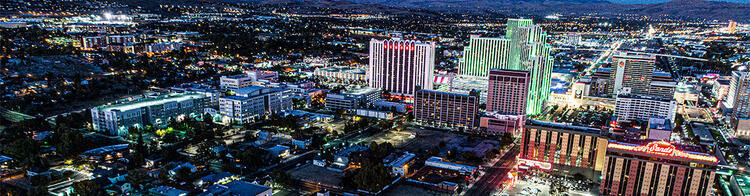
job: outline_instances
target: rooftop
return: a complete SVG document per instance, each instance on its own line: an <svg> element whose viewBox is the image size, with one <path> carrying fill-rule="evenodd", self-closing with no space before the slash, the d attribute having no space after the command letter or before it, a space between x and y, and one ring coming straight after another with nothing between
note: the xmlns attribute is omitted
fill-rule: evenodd
<svg viewBox="0 0 750 196"><path fill-rule="evenodd" d="M81 154L85 155L96 155L109 152L127 149L129 146L129 144L117 144L119 145L114 145L101 147L89 150Z"/></svg>
<svg viewBox="0 0 750 196"><path fill-rule="evenodd" d="M633 58L649 60L655 60L656 58L657 57L653 54L642 53L636 52L625 51L621 51L619 52L614 54L613 57L614 58Z"/></svg>
<svg viewBox="0 0 750 196"><path fill-rule="evenodd" d="M289 147L281 145L276 145L276 146L269 148L268 147L268 151L273 152L279 152L290 149Z"/></svg>
<svg viewBox="0 0 750 196"><path fill-rule="evenodd" d="M579 126L570 125L561 123L557 123L544 121L533 120L529 120L526 122L526 126L537 126L553 128L567 130L583 132L595 134L600 134L601 130L601 129L591 127Z"/></svg>
<svg viewBox="0 0 750 196"><path fill-rule="evenodd" d="M235 180L223 185L215 185L209 186L204 194L208 193L214 195L222 195L243 196L255 196L266 191L272 189L266 186L255 184L240 180Z"/></svg>
<svg viewBox="0 0 750 196"><path fill-rule="evenodd" d="M460 170L464 172L471 172L477 169L477 167L466 165L455 163L443 161L441 157L431 157L425 161L428 162L436 163L442 165L446 165L452 167L456 167L461 168ZM451 168L443 168L446 169L453 169Z"/></svg>
<svg viewBox="0 0 750 196"><path fill-rule="evenodd" d="M197 99L203 98L207 97L205 95L196 93L170 93L168 94L160 95L156 97L150 97L138 99L128 102L121 103L110 105L105 105L97 107L100 111L113 111L111 110L127 111L144 107L156 105L160 105L171 102L180 102Z"/></svg>
<svg viewBox="0 0 750 196"><path fill-rule="evenodd" d="M353 88L342 91L342 94L359 95L375 93L379 92L380 90L376 88L364 87L360 87L356 88Z"/></svg>
<svg viewBox="0 0 750 196"><path fill-rule="evenodd" d="M249 78L249 76L245 74L238 74L237 75L223 76L220 78L238 79L245 78Z"/></svg>
<svg viewBox="0 0 750 196"><path fill-rule="evenodd" d="M152 188L150 191L154 193L156 193L160 195L171 196L184 196L188 194L188 192L174 188L166 186L159 186Z"/></svg>
<svg viewBox="0 0 750 196"><path fill-rule="evenodd" d="M249 87L245 87L235 90L235 94L250 94L256 91L259 91L267 87L257 86L247 86Z"/></svg>
<svg viewBox="0 0 750 196"><path fill-rule="evenodd" d="M319 71L334 72L343 72L357 74L365 74L367 69L358 67L342 66L330 66L332 67L319 68L315 71L321 70Z"/></svg>
<svg viewBox="0 0 750 196"><path fill-rule="evenodd" d="M462 96L471 96L470 94L466 94L462 93L452 92L443 91L433 90L421 89L417 91L419 92L420 91L430 93L443 94L447 95Z"/></svg>
<svg viewBox="0 0 750 196"><path fill-rule="evenodd" d="M407 152L406 153L389 164L389 166L393 167L397 167L402 165L404 164L415 157L415 154L414 154Z"/></svg>
<svg viewBox="0 0 750 196"><path fill-rule="evenodd" d="M217 182L223 179L233 176L234 175L226 172L220 172L222 173L212 174L208 175L201 178L202 181L207 182Z"/></svg>

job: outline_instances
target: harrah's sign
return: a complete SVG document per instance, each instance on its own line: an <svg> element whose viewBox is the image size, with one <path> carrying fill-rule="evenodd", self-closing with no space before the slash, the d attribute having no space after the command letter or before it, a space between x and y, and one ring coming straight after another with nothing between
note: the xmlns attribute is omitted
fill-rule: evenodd
<svg viewBox="0 0 750 196"><path fill-rule="evenodd" d="M636 146L614 143L609 143L608 148L614 149L625 150L655 155L682 158L703 161L717 163L718 159L713 156L698 154L690 153L679 150L675 148L675 146L668 142L664 141L656 141L640 146Z"/></svg>

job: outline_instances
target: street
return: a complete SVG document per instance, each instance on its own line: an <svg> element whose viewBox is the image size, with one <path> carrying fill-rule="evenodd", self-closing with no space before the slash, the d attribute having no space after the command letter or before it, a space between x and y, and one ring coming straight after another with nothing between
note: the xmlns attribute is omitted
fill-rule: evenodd
<svg viewBox="0 0 750 196"><path fill-rule="evenodd" d="M490 195L494 191L496 191L503 182L503 181L507 179L507 173L514 167L516 163L515 159L520 150L519 146L514 146L497 161L493 166L484 168L486 173L471 188L464 193L464 195L479 196L486 196Z"/></svg>

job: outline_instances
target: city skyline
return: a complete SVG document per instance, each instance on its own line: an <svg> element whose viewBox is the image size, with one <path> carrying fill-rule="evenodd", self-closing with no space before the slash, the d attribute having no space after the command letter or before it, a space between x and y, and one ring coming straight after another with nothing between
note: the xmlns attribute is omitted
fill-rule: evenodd
<svg viewBox="0 0 750 196"><path fill-rule="evenodd" d="M188 195L317 196L344 195L455 195L478 196L525 195L750 195L750 152L750 17L750 4L700 0L643 1L571 0L477 1L416 0L408 1L360 0L247 1L87 0L63 1L35 0L0 0L0 195L137 195L182 196Z"/></svg>

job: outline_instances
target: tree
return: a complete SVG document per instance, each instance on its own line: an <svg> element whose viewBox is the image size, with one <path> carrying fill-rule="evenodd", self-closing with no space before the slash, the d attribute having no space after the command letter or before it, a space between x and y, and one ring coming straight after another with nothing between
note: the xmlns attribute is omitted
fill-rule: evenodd
<svg viewBox="0 0 750 196"><path fill-rule="evenodd" d="M169 173L169 169L165 168L167 167L163 167L159 169L159 172L157 178L158 179L160 183L166 183L171 181L171 179Z"/></svg>
<svg viewBox="0 0 750 196"><path fill-rule="evenodd" d="M28 194L30 196L45 196L49 195L48 185L43 185L41 186L37 186L29 191ZM1 191L0 191L1 194L3 192ZM2 188L1 186L0 189ZM14 194L9 194L12 195Z"/></svg>
<svg viewBox="0 0 750 196"><path fill-rule="evenodd" d="M203 116L203 122L209 125L212 125L213 123L213 118L211 114L207 113L206 112Z"/></svg>
<svg viewBox="0 0 750 196"><path fill-rule="evenodd" d="M147 147L144 143L143 138L143 130L135 127L131 127L129 130L129 133L137 135L136 142L135 152L133 156L133 160L129 163L131 169L141 165L145 164L145 158L149 155Z"/></svg>
<svg viewBox="0 0 750 196"><path fill-rule="evenodd" d="M500 145L504 147L509 145L513 143L513 137L511 133L503 133L500 137Z"/></svg>
<svg viewBox="0 0 750 196"><path fill-rule="evenodd" d="M197 153L193 158L194 163L198 164L199 165L204 165L208 164L209 161L214 159L217 158L216 154L213 149L217 146L217 144L213 142L208 141L206 142L201 142L197 147Z"/></svg>
<svg viewBox="0 0 750 196"><path fill-rule="evenodd" d="M475 162L481 162L480 158L473 152L471 151L464 151L461 156L462 156L462 158L468 161Z"/></svg>
<svg viewBox="0 0 750 196"><path fill-rule="evenodd" d="M32 186L45 186L49 185L49 177L45 175L37 175L29 177L29 181L30 181Z"/></svg>
<svg viewBox="0 0 750 196"><path fill-rule="evenodd" d="M42 118L36 118L32 119L25 120L13 124L1 132L0 133L0 142L8 142L23 138L31 138L34 131L48 131L52 129L49 123Z"/></svg>
<svg viewBox="0 0 750 196"><path fill-rule="evenodd" d="M496 149L492 149L494 150L486 151L485 154L484 158L488 160L492 160L492 159L496 158L499 153L500 152Z"/></svg>
<svg viewBox="0 0 750 196"><path fill-rule="evenodd" d="M274 181L275 182L283 186L291 186L293 181L290 175L283 171L278 171L273 173L272 177Z"/></svg>
<svg viewBox="0 0 750 196"><path fill-rule="evenodd" d="M148 176L145 172L137 169L133 169L135 170L128 170L126 178L126 181L136 190L140 190L144 188L143 185L147 182Z"/></svg>
<svg viewBox="0 0 750 196"><path fill-rule="evenodd" d="M5 145L5 148L3 149L3 153L9 155L14 158L21 161L19 162L27 168L33 160L39 153L41 149L38 143L34 140L30 138L22 138L11 142L10 144Z"/></svg>
<svg viewBox="0 0 750 196"><path fill-rule="evenodd" d="M104 195L104 192L100 185L98 185L95 181L91 180L85 180L73 183L72 188L73 186L73 191L72 195L85 196L97 196Z"/></svg>
<svg viewBox="0 0 750 196"><path fill-rule="evenodd" d="M449 151L448 151L446 155L446 159L451 160L455 160L456 156L457 158L458 153L459 153L457 148L455 147L454 147Z"/></svg>
<svg viewBox="0 0 750 196"><path fill-rule="evenodd" d="M65 127L60 127L56 130L61 133L57 142L57 150L64 155L69 156L76 155L82 151L83 135L80 131L78 131Z"/></svg>
<svg viewBox="0 0 750 196"><path fill-rule="evenodd" d="M237 157L243 165L244 165L249 168L254 169L260 168L268 164L267 160L267 156L268 152L265 150L257 147L251 146L245 150L241 152L237 155Z"/></svg>
<svg viewBox="0 0 750 196"><path fill-rule="evenodd" d="M354 175L354 180L358 188L372 192L376 192L380 191L384 187L388 185L392 182L392 178L387 167L382 164L378 164L377 162L366 161L355 176Z"/></svg>
<svg viewBox="0 0 750 196"><path fill-rule="evenodd" d="M175 172L175 179L182 182L187 182L191 179L192 175L192 173L191 168L185 167L179 167Z"/></svg>

